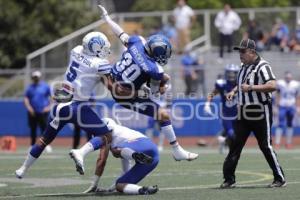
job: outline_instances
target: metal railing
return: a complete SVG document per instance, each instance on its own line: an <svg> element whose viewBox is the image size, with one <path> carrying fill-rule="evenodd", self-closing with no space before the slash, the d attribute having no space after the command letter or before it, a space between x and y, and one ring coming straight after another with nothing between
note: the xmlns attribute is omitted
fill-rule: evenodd
<svg viewBox="0 0 300 200"><path fill-rule="evenodd" d="M29 84L30 78L30 74L33 69L40 69L46 79L48 80L62 73L67 65L68 61L68 53L75 45L80 44L83 34L93 30L99 30L107 33L112 44L113 49L116 53L112 56L119 56L121 51L120 44L111 31L107 31L103 20L99 20L78 30L43 47L27 55L26 60L26 68L18 71L4 70L0 70L0 76L11 74L11 79L0 86L0 98L12 86L14 82L20 78L24 79L24 87ZM296 25L298 19L300 19L300 7L285 7L283 8L264 8L242 9L234 9L241 16L243 23L239 37L240 37L242 31L245 29L246 23L249 19L257 19L267 30L271 25L275 17L281 16L286 19L292 30ZM204 9L202 10L194 10L197 17L198 26L193 38L193 41L187 46L198 51L199 52L204 52L216 45L217 31L214 26L214 16L221 10L217 9ZM120 13L111 15L119 24L124 25L134 21L134 25L140 24L144 30L144 35L148 35L153 27L154 26L159 26L161 27L169 22L172 11L156 11L154 12Z"/></svg>

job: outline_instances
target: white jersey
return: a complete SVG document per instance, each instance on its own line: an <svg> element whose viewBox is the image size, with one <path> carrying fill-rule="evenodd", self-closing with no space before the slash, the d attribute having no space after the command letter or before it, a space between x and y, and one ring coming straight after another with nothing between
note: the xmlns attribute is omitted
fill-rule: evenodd
<svg viewBox="0 0 300 200"><path fill-rule="evenodd" d="M296 99L298 95L299 91L299 82L294 80L291 80L289 83L284 80L278 80L277 83L277 88L280 94L280 98L279 103L280 106L289 107L295 106L296 104Z"/></svg>
<svg viewBox="0 0 300 200"><path fill-rule="evenodd" d="M139 138L146 138L146 136L139 132L128 128L117 124L112 119L108 118L104 118L103 121L107 124L108 128L112 130L112 142L111 147L113 148L117 147L121 144L125 142L131 141L135 140Z"/></svg>
<svg viewBox="0 0 300 200"><path fill-rule="evenodd" d="M100 81L101 76L105 74L109 74L112 67L107 59L101 59L95 56L91 56L83 53L83 46L79 45L72 49L70 55L70 59L68 68L65 74L65 78L66 84L71 85L73 90L73 100L78 101L88 101L91 97L94 88Z"/></svg>

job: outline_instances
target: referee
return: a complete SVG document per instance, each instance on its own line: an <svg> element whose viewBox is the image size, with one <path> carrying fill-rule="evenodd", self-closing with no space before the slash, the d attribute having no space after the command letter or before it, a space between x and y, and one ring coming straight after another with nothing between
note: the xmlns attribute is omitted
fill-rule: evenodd
<svg viewBox="0 0 300 200"><path fill-rule="evenodd" d="M239 46L234 48L234 50L238 50L239 52L242 65L237 78L237 85L231 92L226 95L228 101L232 100L233 96L237 93L238 105L238 116L234 123L234 129L236 136L234 140L230 146L230 150L223 164L223 171L224 181L219 188L230 188L235 187L235 171L243 148L251 132L253 132L258 142L258 144L273 173L274 180L268 187L282 187L286 186L286 183L283 171L279 164L275 153L272 146L271 136L272 116L272 101L271 92L276 91L276 84L275 77L269 63L259 56L256 52L256 46L253 40L248 39L246 40L242 40Z"/></svg>

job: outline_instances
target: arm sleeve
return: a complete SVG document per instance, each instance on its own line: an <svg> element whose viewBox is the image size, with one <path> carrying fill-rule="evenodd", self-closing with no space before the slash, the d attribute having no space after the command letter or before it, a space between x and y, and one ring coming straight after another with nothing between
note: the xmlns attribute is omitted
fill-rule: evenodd
<svg viewBox="0 0 300 200"><path fill-rule="evenodd" d="M110 18L110 16L105 16L105 20L111 28L114 33L116 34L116 36L120 38L121 42L125 45L127 45L129 37L130 36L126 33L124 31L119 25Z"/></svg>
<svg viewBox="0 0 300 200"><path fill-rule="evenodd" d="M192 8L189 7L189 12L188 12L190 17L193 17L195 14Z"/></svg>
<svg viewBox="0 0 300 200"><path fill-rule="evenodd" d="M156 81L161 81L163 79L164 71L161 65L154 63L150 63L149 68L148 74L150 75L151 79L158 80Z"/></svg>
<svg viewBox="0 0 300 200"><path fill-rule="evenodd" d="M215 89L214 87L215 90L220 91L221 87L220 84L218 84L217 80L215 83Z"/></svg>
<svg viewBox="0 0 300 200"><path fill-rule="evenodd" d="M260 74L262 78L264 84L265 83L266 83L271 80L276 80L275 76L272 71L270 66L266 64L267 65L262 66L260 70Z"/></svg>
<svg viewBox="0 0 300 200"><path fill-rule="evenodd" d="M109 60L104 60L100 63L99 64L97 68L97 72L99 75L103 75L108 74L111 72L112 66L108 61Z"/></svg>
<svg viewBox="0 0 300 200"><path fill-rule="evenodd" d="M24 93L24 96L30 98L30 95L29 88L27 88Z"/></svg>
<svg viewBox="0 0 300 200"><path fill-rule="evenodd" d="M215 19L214 23L216 28L220 28L221 27L221 23L222 23L220 18L221 16L220 15L222 14L218 13Z"/></svg>

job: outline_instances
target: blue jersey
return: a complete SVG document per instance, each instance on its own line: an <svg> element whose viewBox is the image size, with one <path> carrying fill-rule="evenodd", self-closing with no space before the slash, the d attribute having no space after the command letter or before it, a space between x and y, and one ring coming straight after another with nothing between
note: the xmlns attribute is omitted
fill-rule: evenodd
<svg viewBox="0 0 300 200"><path fill-rule="evenodd" d="M128 46L127 50L123 53L120 61L115 64L112 70L112 75L116 81L120 82L123 86L132 88L132 85L136 91L145 83L151 79L158 80L162 80L164 71L161 66L154 61L154 59L150 58L147 54L144 47L145 41L142 37L138 36L131 36L128 41Z"/></svg>
<svg viewBox="0 0 300 200"><path fill-rule="evenodd" d="M48 106L50 103L51 92L50 88L47 83L41 81L37 84L30 84L26 90L25 95L29 100L30 104L35 112L38 113L42 113L44 108Z"/></svg>
<svg viewBox="0 0 300 200"><path fill-rule="evenodd" d="M236 85L235 83L230 82L223 79L218 79L215 84L215 88L220 94L222 105L222 112L223 116L232 117L236 116L237 114L237 108L236 103L237 105L237 100L235 96L232 101L227 101L226 98L226 94L230 92Z"/></svg>

